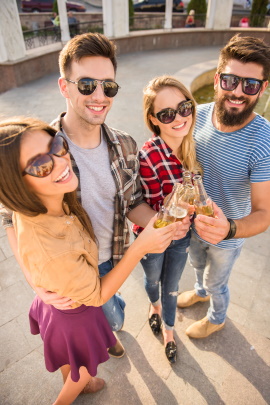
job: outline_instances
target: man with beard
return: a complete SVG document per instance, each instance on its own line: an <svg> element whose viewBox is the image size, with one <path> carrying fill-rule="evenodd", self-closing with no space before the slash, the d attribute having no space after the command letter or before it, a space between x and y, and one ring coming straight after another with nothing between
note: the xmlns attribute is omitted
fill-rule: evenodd
<svg viewBox="0 0 270 405"><path fill-rule="evenodd" d="M260 39L235 35L221 51L217 71L214 78L215 102L199 106L195 134L197 157L203 168L203 181L207 193L214 201L214 218L199 214L194 221L190 250L190 261L195 270L196 281L194 290L181 293L178 298L178 307L188 307L200 301L210 301L210 306L206 317L190 325L186 331L187 336L194 338L204 338L223 328L229 301L228 281L233 266L240 253L245 238L261 233L268 228L270 221L270 126L268 121L254 112L254 108L267 87L270 70L270 47Z"/></svg>

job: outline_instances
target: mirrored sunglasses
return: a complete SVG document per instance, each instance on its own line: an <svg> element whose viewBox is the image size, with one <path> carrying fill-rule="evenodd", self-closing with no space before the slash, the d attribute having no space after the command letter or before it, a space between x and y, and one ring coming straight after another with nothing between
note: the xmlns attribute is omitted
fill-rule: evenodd
<svg viewBox="0 0 270 405"><path fill-rule="evenodd" d="M52 141L50 150L48 153L39 155L39 156L33 158L33 159L25 169L22 173L23 176L28 175L26 174L36 177L42 178L48 176L52 171L54 166L54 162L52 156L53 155L59 157L65 156L69 150L68 144L64 137L56 134Z"/></svg>
<svg viewBox="0 0 270 405"><path fill-rule="evenodd" d="M103 80L103 81L95 79L89 78L83 78L79 80L77 82L66 78L65 80L71 83L76 84L79 92L84 95L89 95L93 93L96 89L99 83L101 85L105 96L112 98L113 97L117 94L120 87L116 82L109 80Z"/></svg>
<svg viewBox="0 0 270 405"><path fill-rule="evenodd" d="M242 90L244 94L249 95L256 95L259 91L264 81L265 80L261 80L252 78L245 78L241 77L231 74L226 74L222 73L221 75L220 73L220 85L223 90L228 91L232 91L236 89L240 82L241 80L242 84Z"/></svg>
<svg viewBox="0 0 270 405"><path fill-rule="evenodd" d="M186 117L193 113L194 106L192 100L185 100L181 102L180 102L176 110L175 110L171 108L167 108L160 111L156 114L153 114L160 122L164 124L168 124L174 121L176 116L176 114L178 114L183 117Z"/></svg>

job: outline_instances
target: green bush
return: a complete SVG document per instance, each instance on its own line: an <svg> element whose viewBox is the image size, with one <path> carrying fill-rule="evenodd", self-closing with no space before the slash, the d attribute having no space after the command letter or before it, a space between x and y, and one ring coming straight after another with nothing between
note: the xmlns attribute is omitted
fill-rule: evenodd
<svg viewBox="0 0 270 405"><path fill-rule="evenodd" d="M59 14L58 9L58 5L57 0L54 0L53 5L53 10L52 11L56 13L58 15Z"/></svg>
<svg viewBox="0 0 270 405"><path fill-rule="evenodd" d="M207 12L207 5L206 0L190 0L187 6L187 13L191 12L190 11L190 10L194 10L195 12L195 19L204 20L205 20L205 16Z"/></svg>
<svg viewBox="0 0 270 405"><path fill-rule="evenodd" d="M134 22L134 12L133 1L131 0L129 0L129 25L132 26Z"/></svg>
<svg viewBox="0 0 270 405"><path fill-rule="evenodd" d="M264 23L265 17L267 10L267 8L268 0L253 0L252 7L250 15L250 26L255 27L262 27Z"/></svg>

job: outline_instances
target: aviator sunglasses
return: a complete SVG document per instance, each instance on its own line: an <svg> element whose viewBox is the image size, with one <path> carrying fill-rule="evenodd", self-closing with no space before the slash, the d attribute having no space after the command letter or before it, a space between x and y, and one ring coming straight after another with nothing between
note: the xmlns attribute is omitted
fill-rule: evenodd
<svg viewBox="0 0 270 405"><path fill-rule="evenodd" d="M79 80L77 82L66 78L65 80L71 83L76 84L79 92L84 95L89 95L93 93L96 89L99 83L101 85L105 96L112 98L113 97L117 94L120 87L117 83L111 80L100 80L89 78L83 78Z"/></svg>
<svg viewBox="0 0 270 405"><path fill-rule="evenodd" d="M160 111L156 114L151 114L155 117L162 123L164 124L168 124L174 121L177 113L182 117L186 117L192 114L194 106L192 100L184 100L178 104L177 109L175 110L171 108L166 108Z"/></svg>
<svg viewBox="0 0 270 405"><path fill-rule="evenodd" d="M227 74L223 73L221 74L220 75L220 85L223 90L228 91L232 91L236 89L240 82L241 80L242 84L242 90L244 94L249 95L256 95L259 91L264 81L265 80L261 80L252 78L245 78L237 76L232 74Z"/></svg>
<svg viewBox="0 0 270 405"><path fill-rule="evenodd" d="M22 173L23 177L27 174L36 177L42 178L48 176L52 171L54 166L54 162L52 156L53 155L59 157L65 156L68 153L69 149L67 141L60 135L56 134L52 141L49 153L41 154L38 156L33 158L33 159L28 165Z"/></svg>

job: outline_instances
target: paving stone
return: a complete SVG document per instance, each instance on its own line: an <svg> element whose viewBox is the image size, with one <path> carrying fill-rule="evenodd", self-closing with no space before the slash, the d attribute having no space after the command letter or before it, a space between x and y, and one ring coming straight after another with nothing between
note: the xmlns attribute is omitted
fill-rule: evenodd
<svg viewBox="0 0 270 405"><path fill-rule="evenodd" d="M4 254L0 248L0 265L2 261L3 262L6 258Z"/></svg>
<svg viewBox="0 0 270 405"><path fill-rule="evenodd" d="M21 360L7 368L0 374L1 398L1 405L49 405L53 403L61 389L62 385L61 372L51 373L45 370L43 357L34 350Z"/></svg>
<svg viewBox="0 0 270 405"><path fill-rule="evenodd" d="M270 235L269 231L266 231L261 234L255 236L251 238L247 238L244 245L246 249L247 249L263 256L268 256L269 258Z"/></svg>
<svg viewBox="0 0 270 405"><path fill-rule="evenodd" d="M0 291L0 305L1 309L0 318L0 326L12 320L23 313L27 312L29 309L34 295L31 296L30 292L21 281L11 286Z"/></svg>
<svg viewBox="0 0 270 405"><path fill-rule="evenodd" d="M16 362L26 356L31 350L31 348L18 322L14 320L7 323L0 328L0 371L4 370L8 366L13 363Z"/></svg>
<svg viewBox="0 0 270 405"><path fill-rule="evenodd" d="M7 235L6 234L6 232L2 225L0 223L0 237Z"/></svg>
<svg viewBox="0 0 270 405"><path fill-rule="evenodd" d="M255 296L255 290L257 286L258 282L252 278L240 273L236 273L232 271L229 282L230 294L230 298L231 302L236 303L243 308L249 309L252 307Z"/></svg>
<svg viewBox="0 0 270 405"><path fill-rule="evenodd" d="M23 273L14 256L13 256L6 259L0 263L1 268L0 277L0 284L2 288L5 288L10 286L16 283L20 280L25 280Z"/></svg>
<svg viewBox="0 0 270 405"><path fill-rule="evenodd" d="M10 247L7 236L5 235L1 237L0 238L0 247L6 258L8 258L13 256L13 253Z"/></svg>
<svg viewBox="0 0 270 405"><path fill-rule="evenodd" d="M233 269L233 273L238 272L245 275L246 276L250 277L251 279L260 280L261 277L264 269L269 259L269 257L265 256L262 255L256 252L256 253L246 248L243 248L239 258L237 260L235 264Z"/></svg>

